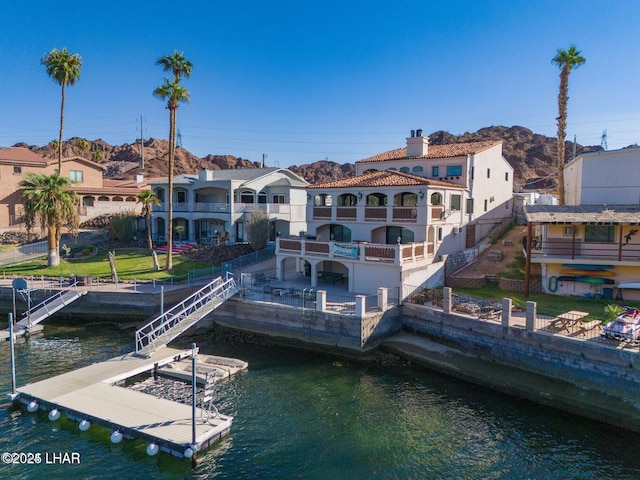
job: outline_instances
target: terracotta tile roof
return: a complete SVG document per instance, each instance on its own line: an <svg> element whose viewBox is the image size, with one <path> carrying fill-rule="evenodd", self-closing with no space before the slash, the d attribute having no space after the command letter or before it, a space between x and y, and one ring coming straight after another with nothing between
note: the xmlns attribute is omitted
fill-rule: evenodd
<svg viewBox="0 0 640 480"><path fill-rule="evenodd" d="M419 186L423 185L430 186L437 186L464 189L464 186L448 182L426 178L411 174L392 170L368 172L362 175L329 182L321 183L309 186L308 189L331 188L359 188L378 187L401 186Z"/></svg>
<svg viewBox="0 0 640 480"><path fill-rule="evenodd" d="M5 163L34 164L40 164L44 166L48 165L54 159L43 157L24 147L0 147L0 162Z"/></svg>
<svg viewBox="0 0 640 480"><path fill-rule="evenodd" d="M368 163L407 159L422 159L445 158L472 155L481 152L501 143L501 141L488 141L461 143L442 145L428 145L428 155L416 157L407 157L406 147L395 149L357 161L356 163Z"/></svg>

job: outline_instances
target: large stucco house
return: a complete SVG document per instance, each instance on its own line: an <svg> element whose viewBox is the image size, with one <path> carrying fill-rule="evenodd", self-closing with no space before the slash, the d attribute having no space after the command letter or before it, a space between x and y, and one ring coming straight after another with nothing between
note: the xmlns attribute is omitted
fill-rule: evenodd
<svg viewBox="0 0 640 480"><path fill-rule="evenodd" d="M584 153L565 165L565 206L531 206L525 208L531 240L530 262L542 265L542 291L564 295L585 295L623 300L640 300L640 148Z"/></svg>
<svg viewBox="0 0 640 480"><path fill-rule="evenodd" d="M96 163L81 157L63 158L61 175L69 177L74 182L71 188L79 195L81 200L79 209L80 221L105 213L114 213L120 211L136 211L140 208L136 201L136 196L146 185L142 177L138 176L133 181L117 181L103 178L104 167ZM58 159L43 157L25 147L0 147L0 228L19 227L23 222L23 205L20 193L20 183L28 173L52 174L58 170Z"/></svg>
<svg viewBox="0 0 640 480"><path fill-rule="evenodd" d="M251 212L259 208L268 216L272 241L279 235L297 234L305 229L306 187L310 184L286 168L270 168L210 170L203 170L196 174L183 174L174 177L173 194L173 227L184 226L183 239L191 242L210 243L219 241L221 237L233 242L248 241L245 224ZM167 233L168 196L168 180L165 178L149 181L151 188L161 203L153 208L153 238L157 241L165 241Z"/></svg>
<svg viewBox="0 0 640 480"><path fill-rule="evenodd" d="M501 142L493 141L430 146L427 138L412 130L407 146L357 161L355 177L312 185L307 188L307 231L305 236L277 239L277 276L282 280L291 270L309 277L310 287L318 288L318 279L343 282L348 292L375 293L379 287L394 288L403 285L417 286L442 283L444 256L473 246L495 225L512 214L513 169L502 155Z"/></svg>

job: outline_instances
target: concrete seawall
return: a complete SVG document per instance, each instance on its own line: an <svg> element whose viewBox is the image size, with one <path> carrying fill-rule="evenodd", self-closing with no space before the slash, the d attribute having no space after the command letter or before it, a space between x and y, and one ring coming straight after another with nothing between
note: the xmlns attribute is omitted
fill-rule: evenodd
<svg viewBox="0 0 640 480"><path fill-rule="evenodd" d="M407 304L402 307L402 321L404 328L450 346L446 355L433 355L429 348L422 348L415 343L391 340L386 344L392 351L407 356L424 365L454 376L570 412L635 431L640 431L640 354L612 346L541 332L530 332L520 327L508 327L455 314L449 314L422 306Z"/></svg>

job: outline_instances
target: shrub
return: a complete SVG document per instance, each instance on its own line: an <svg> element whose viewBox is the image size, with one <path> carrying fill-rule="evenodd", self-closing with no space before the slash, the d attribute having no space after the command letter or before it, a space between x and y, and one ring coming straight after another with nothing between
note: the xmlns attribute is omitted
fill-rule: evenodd
<svg viewBox="0 0 640 480"><path fill-rule="evenodd" d="M111 237L125 243L130 243L132 240L136 230L135 222L136 216L133 211L122 211L124 212L119 212L113 215L111 219L110 230Z"/></svg>

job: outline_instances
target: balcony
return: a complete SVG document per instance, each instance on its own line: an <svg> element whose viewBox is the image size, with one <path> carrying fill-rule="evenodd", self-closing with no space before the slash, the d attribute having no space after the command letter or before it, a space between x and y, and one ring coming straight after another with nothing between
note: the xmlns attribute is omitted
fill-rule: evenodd
<svg viewBox="0 0 640 480"><path fill-rule="evenodd" d="M543 240L537 237L532 240L531 256L532 262L543 263L550 259L557 261L567 260L620 262L628 264L640 264L640 245L636 244L610 243L586 243L580 238L548 238Z"/></svg>
<svg viewBox="0 0 640 480"><path fill-rule="evenodd" d="M277 244L276 253L282 255L317 257L365 262L389 263L397 265L407 264L433 257L434 247L433 243L423 242L390 245L386 244L362 243L325 242L300 238L277 238Z"/></svg>

